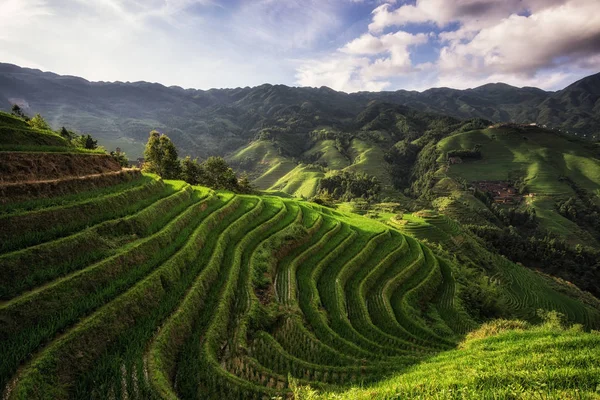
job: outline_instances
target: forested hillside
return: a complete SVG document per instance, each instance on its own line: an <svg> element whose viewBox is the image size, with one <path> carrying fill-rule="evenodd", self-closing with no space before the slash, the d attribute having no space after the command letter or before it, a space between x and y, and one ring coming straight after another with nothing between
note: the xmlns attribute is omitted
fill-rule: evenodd
<svg viewBox="0 0 600 400"><path fill-rule="evenodd" d="M250 141L258 139L264 128L278 129L301 137L301 143L312 130L325 127L352 131L354 119L373 101L405 105L422 112L433 112L461 119L480 118L496 122L538 123L589 137L599 134L598 93L599 75L590 76L557 92L547 92L534 88L518 88L503 84L492 84L466 90L439 88L418 92L412 91L343 93L326 88L297 88L267 84L252 88L196 90L144 82L90 82L78 77L63 76L8 64L0 64L0 109L8 110L13 103L21 104L30 114L39 113L50 116L49 123L56 129L64 126L83 132L93 132L107 149L119 147L134 158L141 156L144 142L148 132L155 129L169 134L177 146L183 148L192 156L225 155L247 145Z"/></svg>

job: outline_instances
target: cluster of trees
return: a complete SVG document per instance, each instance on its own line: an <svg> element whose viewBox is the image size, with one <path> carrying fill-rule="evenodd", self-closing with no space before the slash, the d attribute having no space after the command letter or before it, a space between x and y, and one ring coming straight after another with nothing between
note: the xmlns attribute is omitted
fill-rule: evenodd
<svg viewBox="0 0 600 400"><path fill-rule="evenodd" d="M377 179L364 173L357 173L346 171L336 171L321 179L319 185L318 192L331 197L336 200L349 201L356 198L371 199L375 199L380 192L381 188Z"/></svg>
<svg viewBox="0 0 600 400"><path fill-rule="evenodd" d="M145 149L144 171L155 173L166 179L181 179L192 185L201 185L217 189L222 189L240 192L248 192L252 190L246 175L239 179L223 158L219 157L210 157L202 162L188 156L182 160L179 159L177 149L168 136L152 130Z"/></svg>
<svg viewBox="0 0 600 400"><path fill-rule="evenodd" d="M579 245L574 247L562 240L549 234L528 237L521 235L515 227L500 229L488 226L471 225L467 227L487 243L490 248L505 256L514 262L520 262L529 266L539 268L544 272L562 278L575 284L580 288L590 292L597 297L600 296L600 251L592 248Z"/></svg>
<svg viewBox="0 0 600 400"><path fill-rule="evenodd" d="M430 201L434 199L435 195L431 191L436 181L435 177L438 167L437 160L438 156L437 143L439 137L444 135L435 130L435 133L430 132L425 134L416 142L409 139L404 139L396 143L385 155L385 159L389 164L389 169L394 186L399 190L403 190L406 195L409 195Z"/></svg>
<svg viewBox="0 0 600 400"><path fill-rule="evenodd" d="M432 200L437 196L431 191L437 181L435 177L437 168L438 168L437 161L438 156L437 143L434 139L423 146L423 147L418 154L410 176L411 185L410 190L414 195L428 200Z"/></svg>
<svg viewBox="0 0 600 400"><path fill-rule="evenodd" d="M570 197L565 200L560 200L556 202L556 208L560 214L574 222L578 225L591 231L600 239L600 207L596 202L596 197L588 191L578 185L572 180L567 177L562 177L560 181L565 181L576 192L576 197Z"/></svg>
<svg viewBox="0 0 600 400"><path fill-rule="evenodd" d="M600 207L592 202L591 204L578 198L570 197L565 200L561 200L556 203L556 207L560 214L574 222L580 226L590 228L598 236L600 236Z"/></svg>
<svg viewBox="0 0 600 400"><path fill-rule="evenodd" d="M528 207L521 209L517 207L501 205L494 203L494 199L491 193L476 189L473 193L476 198L485 204L494 215L506 226L511 226L520 227L533 230L538 226L537 216L534 208ZM516 185L520 183L517 181Z"/></svg>
<svg viewBox="0 0 600 400"><path fill-rule="evenodd" d="M460 263L461 267L453 269L453 273L458 284L458 288L457 293L462 305L473 318L478 321L483 321L502 317L504 308L500 302L501 296L501 292L498 286L485 274L481 270L471 263L464 264Z"/></svg>
<svg viewBox="0 0 600 400"><path fill-rule="evenodd" d="M188 156L181 161L181 178L190 184L206 186L217 189L222 189L246 193L252 191L250 183L246 175L242 175L239 179L222 157L212 156L201 162Z"/></svg>
<svg viewBox="0 0 600 400"><path fill-rule="evenodd" d="M63 126L58 133L76 147L86 149L98 149L98 142L91 135L87 134L79 134L75 132L68 130Z"/></svg>
<svg viewBox="0 0 600 400"><path fill-rule="evenodd" d="M112 157L122 166L120 167L129 167L129 161L125 153L121 152L118 152L112 151L108 154Z"/></svg>
<svg viewBox="0 0 600 400"><path fill-rule="evenodd" d="M398 142L388 151L384 154L385 161L390 164L389 168L393 181L395 187L400 188L407 188L411 182L412 169L416 161L418 155L421 148L407 139Z"/></svg>
<svg viewBox="0 0 600 400"><path fill-rule="evenodd" d="M537 217L535 209L528 207L521 210L515 207L503 207L493 203L489 208L500 221L502 221L504 225L509 226L521 227L530 229L534 229L537 225Z"/></svg>

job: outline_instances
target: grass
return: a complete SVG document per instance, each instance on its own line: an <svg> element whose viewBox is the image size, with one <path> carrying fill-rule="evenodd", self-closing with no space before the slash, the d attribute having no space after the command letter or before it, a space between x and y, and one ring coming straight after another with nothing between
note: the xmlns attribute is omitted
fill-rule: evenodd
<svg viewBox="0 0 600 400"><path fill-rule="evenodd" d="M87 229L65 238L56 240L15 252L0 256L0 261L4 267L0 272L0 279L3 283L0 287L0 300L8 299L25 290L65 274L76 270L115 253L119 247L138 238L144 237L154 233L158 230L167 222L176 216L193 202L197 201L203 196L201 192L193 190L188 186L171 195L158 201L134 214L114 220L110 220ZM45 264L31 269L39 259L43 259ZM77 252L77 248L86 248L86 253ZM149 218L155 215L160 215L155 218Z"/></svg>
<svg viewBox="0 0 600 400"><path fill-rule="evenodd" d="M523 399L541 398L546 399L597 399L600 395L597 388L600 383L600 352L590 350L600 348L600 335L596 333L585 333L575 328L543 327L502 331L490 337L469 339L462 344L460 349L440 354L398 376L369 387L352 389L346 392L320 395L307 388L297 388L297 399L347 399L496 399L500 398Z"/></svg>
<svg viewBox="0 0 600 400"><path fill-rule="evenodd" d="M295 163L280 155L271 141L259 140L253 142L227 158L234 165L252 165L254 169L249 172L253 179L252 184L262 190L266 190L272 187L279 179L285 175L295 167Z"/></svg>
<svg viewBox="0 0 600 400"><path fill-rule="evenodd" d="M393 193L391 176L382 166L387 164L384 157L384 150L368 142L358 139L353 139L351 143L349 152L351 157L353 158L353 164L344 169L353 172L361 172L377 178L382 186L383 197Z"/></svg>
<svg viewBox="0 0 600 400"><path fill-rule="evenodd" d="M13 237L0 257L1 294L0 313L0 383L5 399L128 398L264 398L313 395L334 398L440 397L465 386L459 393L505 396L507 387L522 387L530 395L533 386L523 377L540 378L536 365L512 359L529 351L539 361L534 344L576 340L572 330L527 326L519 332L481 338L498 329L489 327L462 339L478 326L459 301L462 286L456 279L463 265L446 259L418 241L381 222L291 198L235 194L146 177L135 184L125 184L56 198L6 206L3 218L12 222ZM537 308L561 312L569 322L579 322L588 328L600 326L598 304L574 291L556 291L561 285L521 267L498 259L489 278L500 285L507 315L541 323ZM579 332L573 357L556 356L573 370L541 364L556 382L547 386L550 395L560 397L578 381L585 392L598 382L585 368L597 361L595 334ZM464 234L460 227L436 212L405 215L404 231L434 243L453 243ZM485 254L469 242L463 257ZM522 373L501 375L505 364ZM479 365L472 360L489 359Z"/></svg>
<svg viewBox="0 0 600 400"><path fill-rule="evenodd" d="M253 183L258 189L284 193L296 197L310 198L316 195L320 181L325 175L323 168L316 168L311 164L318 163L330 171L343 170L365 173L378 178L382 185L383 196L399 196L398 192L393 189L391 177L385 168L380 167L386 164L384 157L384 150L378 146L360 139L353 139L347 151L341 153L336 146L334 140L318 140L312 143L309 149L299 156L300 163L294 158L286 156L286 152L280 152L271 141L263 140L254 141L231 155L227 159L240 169L248 171Z"/></svg>

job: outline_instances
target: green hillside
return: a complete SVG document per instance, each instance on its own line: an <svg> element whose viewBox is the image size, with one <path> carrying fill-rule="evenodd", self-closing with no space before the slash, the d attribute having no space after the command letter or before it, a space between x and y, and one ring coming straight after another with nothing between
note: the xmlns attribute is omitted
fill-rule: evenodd
<svg viewBox="0 0 600 400"><path fill-rule="evenodd" d="M466 159L461 163L451 165L439 174L470 182L492 181L521 182L521 192L533 195L521 205L535 208L538 218L542 225L550 231L575 242L597 246L598 241L576 224L558 213L555 202L577 196L576 189L580 188L593 194L597 194L600 187L600 153L595 145L548 130L536 127L513 127L509 126L458 133L443 139L437 145L439 152L438 165L445 165L448 152L455 150L470 150L480 145L481 159L472 160ZM600 197L596 197L596 203L600 205Z"/></svg>
<svg viewBox="0 0 600 400"><path fill-rule="evenodd" d="M591 75L554 93L531 87L520 88L501 83L488 84L472 89L433 88L422 92L402 90L387 92L361 92L348 94L325 87L315 88L265 84L253 87L201 90L170 87L148 82L90 82L79 77L65 76L0 62L0 110L9 110L15 100L27 105L29 114L39 113L53 117L48 121L55 130L63 126L83 132L93 132L100 140L99 144L110 150L119 147L133 158L141 157L148 132L154 129L168 133L178 148L184 149L184 155L205 158L212 155L227 155L257 139L260 131L266 128L284 129L287 135L302 137L299 142L306 141L306 134L316 128L332 126L344 130L353 129L353 121L374 102L408 106L417 111L447 115L460 119L478 118L498 122L539 123L597 141L600 137L600 74ZM389 114L375 120L371 127L386 125ZM409 123L404 126L421 131L421 126Z"/></svg>
<svg viewBox="0 0 600 400"><path fill-rule="evenodd" d="M565 175L586 189L595 190L600 186L600 162L597 148L588 143L561 135L551 131L534 127L517 129L509 127L494 128L460 133L441 140L438 145L443 155L452 150L460 149L469 150L480 144L483 159L454 165L450 169L450 175L464 178L470 181L483 180L508 180L515 177L523 177L527 191L542 195L559 195L572 194L573 190L565 183L558 180Z"/></svg>
<svg viewBox="0 0 600 400"><path fill-rule="evenodd" d="M329 393L320 395L309 388L297 387L298 398L329 399L343 400L405 398L410 399L531 399L535 398L550 399L596 399L600 397L598 389L600 370L600 352L591 350L600 347L600 335L596 333L584 333L577 329L565 329L552 323L537 329L509 322L496 324L482 328L480 337L476 334L461 345L459 350L450 351L434 357L400 375L374 385L363 388L355 388L343 393ZM486 338L491 333L498 334Z"/></svg>
<svg viewBox="0 0 600 400"><path fill-rule="evenodd" d="M285 397L304 385L330 396L385 396L398 381L408 377L405 392L429 384L426 373L437 368L451 369L485 353L493 365L504 360L489 356L491 343L507 343L507 359L532 343L544 343L547 337L579 352L558 355L581 369L596 362L597 334L552 333L545 329L505 335L457 347L467 333L494 316L494 306L503 305L501 317L541 322L539 308L562 313L569 323L580 323L585 330L600 328L600 307L578 292L547 282L523 267L510 263L496 265L496 269L475 269L464 260L430 247L386 224L303 201L264 195L238 195L145 175L125 185L88 191L51 200L42 199L4 208L0 218L0 386L6 399L125 398L260 398ZM576 369L546 389L557 397L578 383L582 393L592 393L598 383L593 368L582 374ZM467 386L475 371L455 382L452 374L441 378L428 392L442 398L446 390ZM540 354L531 365L516 362L523 374L534 373L536 366L553 362ZM440 225L438 238L459 227L433 217L425 224ZM490 376L495 382L523 383L516 374ZM498 299L491 307L480 302L474 293ZM501 383L490 383L491 393L504 394ZM375 392L362 392L358 387L372 383ZM550 368L546 379L561 375Z"/></svg>
<svg viewBox="0 0 600 400"><path fill-rule="evenodd" d="M104 150L96 151L77 148L64 138L52 130L44 129L38 129L31 126L25 121L10 114L0 111L0 151L56 152L89 153L104 153Z"/></svg>
<svg viewBox="0 0 600 400"><path fill-rule="evenodd" d="M34 129L23 120L7 113L0 112L0 134L1 139L0 150L7 151L11 151L25 149L32 147L51 148L64 148L68 147L68 142L56 133L52 131L47 130Z"/></svg>

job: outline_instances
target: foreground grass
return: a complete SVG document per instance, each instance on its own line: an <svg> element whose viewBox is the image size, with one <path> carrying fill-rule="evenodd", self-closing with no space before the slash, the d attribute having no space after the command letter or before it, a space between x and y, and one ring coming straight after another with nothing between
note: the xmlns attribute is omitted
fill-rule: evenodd
<svg viewBox="0 0 600 400"><path fill-rule="evenodd" d="M562 328L554 323L533 327L518 321L495 321L470 334L457 350L442 353L397 376L369 387L356 387L342 393L329 393L319 394L307 387L297 387L295 391L297 399L511 399L600 399L600 332L585 333L578 327Z"/></svg>

